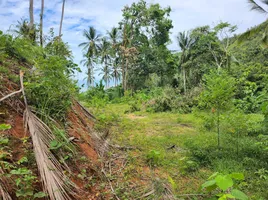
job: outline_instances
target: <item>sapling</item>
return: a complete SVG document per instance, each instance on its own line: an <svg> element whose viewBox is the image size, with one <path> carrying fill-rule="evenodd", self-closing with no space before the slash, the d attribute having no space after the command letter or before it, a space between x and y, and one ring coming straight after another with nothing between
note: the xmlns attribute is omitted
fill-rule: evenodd
<svg viewBox="0 0 268 200"><path fill-rule="evenodd" d="M222 112L230 109L232 104L232 99L234 95L235 87L235 79L232 77L228 75L229 74L222 69L218 71L214 70L213 70L207 75L204 76L204 89L200 96L199 101L199 106L205 108L213 109L216 114L217 118L216 122L218 138L218 148L220 148L220 116Z"/></svg>

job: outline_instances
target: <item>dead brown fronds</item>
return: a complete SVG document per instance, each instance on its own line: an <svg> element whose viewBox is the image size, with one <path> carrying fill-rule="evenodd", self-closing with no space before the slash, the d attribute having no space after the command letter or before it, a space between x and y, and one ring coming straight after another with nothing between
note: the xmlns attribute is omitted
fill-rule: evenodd
<svg viewBox="0 0 268 200"><path fill-rule="evenodd" d="M2 198L4 200L12 200L12 199L8 192L6 188L6 184L7 184L3 177L4 173L4 172L0 167L0 199Z"/></svg>
<svg viewBox="0 0 268 200"><path fill-rule="evenodd" d="M49 127L44 123L34 114L33 114L29 108L26 108L24 115L24 123L26 128L30 133L32 139L35 157L43 185L44 190L49 196L51 200L70 200L71 198L69 194L75 195L76 187L70 182L68 178L63 172L64 171L61 166L59 162L51 152L49 148L50 146L50 142L55 139L53 134Z"/></svg>

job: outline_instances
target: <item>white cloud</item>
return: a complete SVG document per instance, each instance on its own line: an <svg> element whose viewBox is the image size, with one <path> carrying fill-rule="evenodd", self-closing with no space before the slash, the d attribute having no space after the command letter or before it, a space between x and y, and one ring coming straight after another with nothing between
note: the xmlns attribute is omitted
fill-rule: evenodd
<svg viewBox="0 0 268 200"><path fill-rule="evenodd" d="M249 28L262 22L266 19L264 16L254 12L250 12L249 6L246 0L160 0L148 0L149 3L159 3L162 7L171 6L172 10L171 17L174 26L171 37L173 42L170 46L171 49L178 49L174 38L178 32L191 29L197 26L206 25L211 25L221 20L231 22L229 23L238 25L238 32L242 32ZM125 4L130 5L134 0L122 0L118 1L104 0L66 0L65 15L63 25L63 38L72 47L75 62L79 63L82 58L81 50L78 46L84 39L82 33L83 30L93 25L98 30L104 34L112 27L117 25L121 18L122 13L121 11ZM28 12L29 0L0 0L0 29L6 31L11 24L15 24L21 17L28 18ZM48 32L50 27L54 27L57 35L60 21L62 1L60 0L45 0L45 13L44 22L45 32ZM39 15L41 0L34 0L35 14L35 21L39 22ZM85 77L85 73L77 75L77 78L81 80Z"/></svg>

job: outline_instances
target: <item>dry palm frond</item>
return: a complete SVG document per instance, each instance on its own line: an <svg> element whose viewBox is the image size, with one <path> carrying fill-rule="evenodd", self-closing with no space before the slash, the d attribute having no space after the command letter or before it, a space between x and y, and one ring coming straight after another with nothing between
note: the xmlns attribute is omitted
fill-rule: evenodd
<svg viewBox="0 0 268 200"><path fill-rule="evenodd" d="M5 188L5 184L6 184L4 180L1 179L3 178L1 178L4 173L2 169L0 167L0 198L2 198L4 200L12 200L11 196L9 194Z"/></svg>
<svg viewBox="0 0 268 200"><path fill-rule="evenodd" d="M33 113L28 105L23 85L23 72L20 72L20 77L21 89L23 94L25 106L26 108L24 114L24 123L26 131L29 130L32 139L35 157L43 185L43 189L48 195L51 200L70 200L72 199L69 194L75 195L77 189L75 185L69 181L67 176L63 172L63 170L60 163L50 151L50 144L55 138L50 128L41 120Z"/></svg>
<svg viewBox="0 0 268 200"><path fill-rule="evenodd" d="M7 193L3 187L2 186L0 182L0 197L4 200L12 200L12 199L8 193L8 191Z"/></svg>
<svg viewBox="0 0 268 200"><path fill-rule="evenodd" d="M53 134L49 127L40 120L36 115L32 113L30 109L27 107L24 114L24 122L26 127L29 131L32 138L34 151L37 164L45 192L48 194L51 200L67 200L71 199L70 194L75 194L76 187L69 181L67 177L64 173L60 163L50 151L49 147L51 141L55 139Z"/></svg>
<svg viewBox="0 0 268 200"><path fill-rule="evenodd" d="M86 116L90 119L94 119L94 120L97 118L93 117L95 116L91 114L79 101L75 100L74 101L82 110Z"/></svg>

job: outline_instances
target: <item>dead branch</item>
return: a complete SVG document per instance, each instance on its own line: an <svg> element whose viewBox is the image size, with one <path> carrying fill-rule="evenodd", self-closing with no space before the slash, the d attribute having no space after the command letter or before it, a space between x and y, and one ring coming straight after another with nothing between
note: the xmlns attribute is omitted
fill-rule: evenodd
<svg viewBox="0 0 268 200"><path fill-rule="evenodd" d="M0 99L0 103L1 102L8 98L13 96L14 95L18 94L22 92L22 89L19 90L14 92L13 92Z"/></svg>

